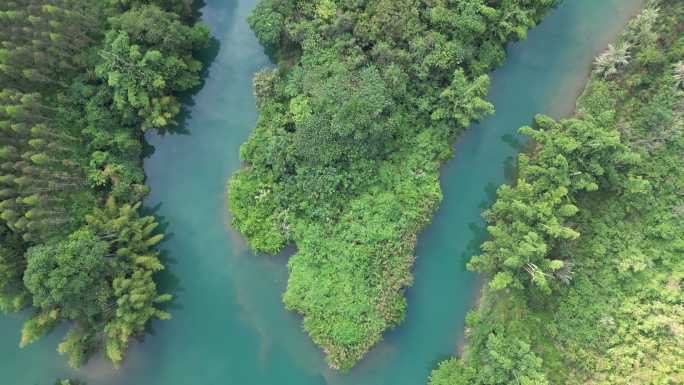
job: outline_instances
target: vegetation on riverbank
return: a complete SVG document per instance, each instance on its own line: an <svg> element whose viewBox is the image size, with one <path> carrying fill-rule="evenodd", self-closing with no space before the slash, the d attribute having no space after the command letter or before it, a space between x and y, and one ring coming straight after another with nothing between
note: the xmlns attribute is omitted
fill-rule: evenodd
<svg viewBox="0 0 684 385"><path fill-rule="evenodd" d="M556 1L552 0L516 1L451 1L385 0L371 1L327 0L261 0L249 20L256 35L278 63L278 68L257 73L254 82L260 117L253 135L241 148L240 154L246 165L228 182L228 201L235 227L246 236L251 247L260 252L277 253L288 243L296 243L297 252L289 261L289 278L284 300L287 307L304 315L304 327L315 342L325 350L331 367L348 370L381 338L383 332L403 320L406 304L402 291L410 284L416 234L430 219L441 199L438 168L451 154L451 144L471 122L494 110L484 99L488 86L487 72L500 65L505 57L504 45L510 40L522 39Z"/></svg>
<svg viewBox="0 0 684 385"><path fill-rule="evenodd" d="M63 320L72 326L57 350L68 355L70 365L79 366L99 347L116 366L121 362L130 338L143 333L151 318L168 319L169 315L158 307L171 296L158 293L153 277L163 267L155 247L162 239L155 217L143 215L140 203L147 193L142 166L143 132L147 129L162 129L172 125L181 108L176 95L199 85L201 65L192 55L209 41L207 26L192 23L192 0L124 0L13 0L0 2L0 311L16 311L32 305L36 313L24 323L20 345L31 344Z"/></svg>
<svg viewBox="0 0 684 385"><path fill-rule="evenodd" d="M684 276L684 173L684 14L684 3L674 0L650 1L648 7L630 23L621 39L597 59L591 80L578 102L576 117L558 122L539 116L534 127L521 129L535 141L532 151L519 157L516 184L499 188L496 203L485 213L490 239L482 245L482 254L472 258L469 268L490 275L480 308L467 316L468 343L462 358L443 361L431 376L430 385L487 384L623 384L646 383L671 384L684 382L684 294L681 287Z"/></svg>

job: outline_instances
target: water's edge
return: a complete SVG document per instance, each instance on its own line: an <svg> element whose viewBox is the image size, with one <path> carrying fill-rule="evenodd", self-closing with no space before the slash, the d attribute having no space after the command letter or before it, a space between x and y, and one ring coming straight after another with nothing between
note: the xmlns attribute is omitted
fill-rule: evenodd
<svg viewBox="0 0 684 385"><path fill-rule="evenodd" d="M577 106L577 101L584 91L591 77L593 70L593 62L587 69L584 78L578 80L575 93L575 97L572 101L566 100L561 100L552 108L555 111L554 118L559 119L570 118L575 115ZM489 283L489 278L485 275L480 275L476 285L476 289L473 296L473 302L472 311L480 309L487 295L486 287ZM459 341L456 350L457 357L465 358L464 354L467 348L468 343L468 339L464 331L463 336ZM636 16L645 6L647 0L642 0L641 3L631 8L631 14L630 19ZM623 29L612 31L611 35L604 36L609 43L615 42L619 37L623 30ZM512 179L509 178L505 183L510 183Z"/></svg>

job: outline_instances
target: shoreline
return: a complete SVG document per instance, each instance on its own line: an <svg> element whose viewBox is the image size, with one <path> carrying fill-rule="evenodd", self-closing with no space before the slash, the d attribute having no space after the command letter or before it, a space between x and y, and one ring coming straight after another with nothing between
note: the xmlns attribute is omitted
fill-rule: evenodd
<svg viewBox="0 0 684 385"><path fill-rule="evenodd" d="M574 117L577 113L577 101L583 94L592 78L593 72L593 60L582 77L577 79L583 79L575 82L574 99L570 100L556 100L548 113L556 119L568 119ZM475 284L475 290L471 298L472 306L466 315L473 311L480 311L489 297L486 289L490 279L483 274L478 274L477 282ZM455 358L466 360L468 351L469 339L468 337L469 327L464 324L464 331L461 338L457 342L455 350L456 354ZM625 25L624 25L606 38L607 43L602 49L595 53L594 58L606 49L607 44L611 44L617 41L623 32ZM642 0L639 5L629 11L630 16L628 20L632 20L645 8L647 1ZM516 159L521 152L516 155ZM556 99L560 99L557 95Z"/></svg>

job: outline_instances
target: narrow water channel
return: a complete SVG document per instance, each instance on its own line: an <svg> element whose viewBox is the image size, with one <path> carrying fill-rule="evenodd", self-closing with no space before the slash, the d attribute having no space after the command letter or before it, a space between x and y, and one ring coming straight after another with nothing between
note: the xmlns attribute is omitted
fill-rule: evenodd
<svg viewBox="0 0 684 385"><path fill-rule="evenodd" d="M153 323L153 333L132 346L124 366L116 371L103 359L95 359L79 371L71 371L55 350L65 330L60 327L43 340L24 349L17 349L20 326L27 313L0 316L0 371L3 385L51 385L58 376L76 376L94 385L421 385L437 362L454 353L462 339L464 316L472 305L477 292L477 277L465 271L465 261L477 250L483 230L480 212L509 173L520 139L516 128L529 123L537 112L560 116L570 113L590 69L592 58L618 33L643 0L567 0L521 43L511 44L505 66L493 74L490 95L498 113L470 129L456 146L455 157L443 168L444 201L432 224L421 234L416 251L415 284L407 293L409 307L406 321L387 336L354 370L344 376L327 369L322 354L301 329L299 317L285 310L280 299L287 283L286 257L256 256L247 249L243 240L227 224L224 196L225 180L239 167L238 150L257 120L250 82L254 72L270 64L244 20L258 0L208 0L203 13L221 47L211 66L204 88L195 96L182 133L147 138L156 151L144 163L152 193L145 204L162 218L168 236L162 245L167 265L161 285L176 296L171 308L173 320Z"/></svg>

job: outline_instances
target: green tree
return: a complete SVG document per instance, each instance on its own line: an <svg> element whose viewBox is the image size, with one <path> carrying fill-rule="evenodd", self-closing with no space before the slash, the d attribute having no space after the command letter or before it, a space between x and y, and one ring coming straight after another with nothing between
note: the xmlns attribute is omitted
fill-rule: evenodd
<svg viewBox="0 0 684 385"><path fill-rule="evenodd" d="M27 266L24 278L24 283L33 296L33 302L36 307L43 309L59 308L64 317L72 319L95 316L106 307L110 289L105 277L109 245L94 235L90 230L82 229L73 233L64 241L29 248L27 252Z"/></svg>
<svg viewBox="0 0 684 385"><path fill-rule="evenodd" d="M504 185L497 191L497 200L484 215L490 225L487 230L493 238L482 244L483 254L473 257L469 263L469 269L493 274L489 287L496 290L534 286L549 294L552 281L568 282L571 277L570 268L572 262L554 255L559 245L578 238L580 234L569 224L569 219L577 214L578 210L574 203L578 194L582 192L607 191L620 191L631 187L625 180L631 169L639 163L639 157L622 144L617 130L603 127L593 120L570 119L558 123L548 117L540 116L536 119L537 130L526 126L519 131L533 137L538 150L530 156L523 154L518 157L518 177L515 186Z"/></svg>
<svg viewBox="0 0 684 385"><path fill-rule="evenodd" d="M367 67L357 72L349 68L349 64L335 62L335 64L302 69L302 93L291 100L289 110L295 125L294 145L296 153L305 163L318 164L330 164L345 160L350 161L362 158L375 158L387 151L387 143L393 135L391 123L386 118L391 111L393 104L386 85L375 67Z"/></svg>
<svg viewBox="0 0 684 385"><path fill-rule="evenodd" d="M533 353L529 344L514 337L490 334L487 340L487 359L478 376L481 377L480 383L487 384L497 384L546 385L549 383L544 374L542 368L542 360Z"/></svg>
<svg viewBox="0 0 684 385"><path fill-rule="evenodd" d="M122 115L125 121L140 123L142 129L159 128L172 124L181 107L173 93L191 89L199 84L199 73L202 67L201 63L192 57L192 52L205 46L208 40L208 28L202 24L189 27L182 24L177 15L163 11L155 6L144 6L127 12L111 20L114 29L107 33L105 49L100 52L103 61L96 67L96 73L101 79L106 79L113 92L114 105Z"/></svg>
<svg viewBox="0 0 684 385"><path fill-rule="evenodd" d="M261 44L268 49L274 49L280 41L285 27L285 20L283 15L277 11L272 0L259 2L252 13L247 19L252 29L255 33Z"/></svg>
<svg viewBox="0 0 684 385"><path fill-rule="evenodd" d="M0 240L3 242L0 246L0 311L7 312L20 310L27 305L30 299L29 294L24 286L22 279L25 268L25 260L23 259L21 243L17 237L10 233L9 229L4 228L0 230Z"/></svg>
<svg viewBox="0 0 684 385"><path fill-rule="evenodd" d="M624 43L616 47L610 43L607 50L604 53L597 57L594 64L596 72L605 79L615 75L623 68L628 65L631 58L630 51L631 45L628 43Z"/></svg>

